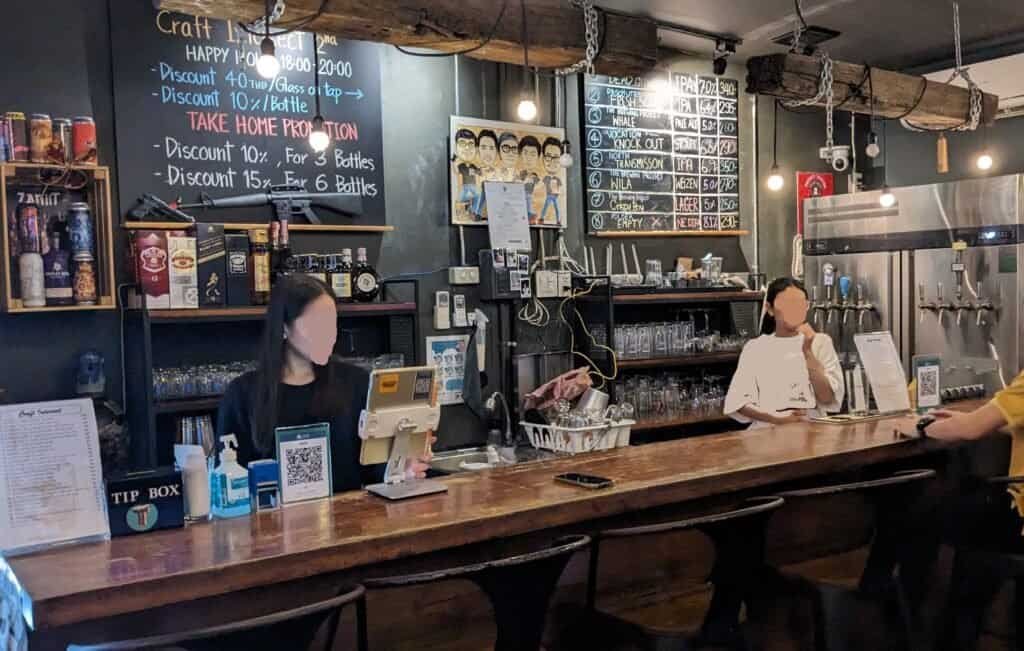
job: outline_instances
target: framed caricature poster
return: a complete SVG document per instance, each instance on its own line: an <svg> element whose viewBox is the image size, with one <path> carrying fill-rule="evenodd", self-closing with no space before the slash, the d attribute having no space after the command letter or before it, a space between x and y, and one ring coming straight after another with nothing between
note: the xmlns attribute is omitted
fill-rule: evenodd
<svg viewBox="0 0 1024 651"><path fill-rule="evenodd" d="M487 198L484 184L488 181L522 184L526 198L528 219L531 226L565 228L567 215L566 186L566 169L561 166L560 159L563 152L564 129L525 124L475 119L451 115L450 122L451 178L450 187L451 219L453 225L482 225L487 223Z"/></svg>

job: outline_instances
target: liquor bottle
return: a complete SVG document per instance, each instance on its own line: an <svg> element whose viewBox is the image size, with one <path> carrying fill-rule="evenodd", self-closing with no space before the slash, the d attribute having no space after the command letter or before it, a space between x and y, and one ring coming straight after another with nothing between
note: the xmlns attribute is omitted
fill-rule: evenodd
<svg viewBox="0 0 1024 651"><path fill-rule="evenodd" d="M270 268L269 237L266 229L252 229L250 233L250 240L252 264L252 303L256 305L264 305L268 303L271 289L270 278Z"/></svg>
<svg viewBox="0 0 1024 651"><path fill-rule="evenodd" d="M338 298L343 302L353 302L352 279L353 268L352 259L352 251L348 248L344 248L341 255L342 261L340 272L340 288L335 288Z"/></svg>
<svg viewBox="0 0 1024 651"><path fill-rule="evenodd" d="M270 221L270 269L271 285L277 284L281 262L280 255L281 250L280 237L280 223L276 219Z"/></svg>
<svg viewBox="0 0 1024 651"><path fill-rule="evenodd" d="M367 261L367 250L361 246L357 251L357 260L352 273L352 296L355 301L368 302L376 298L380 290L380 281L377 272Z"/></svg>
<svg viewBox="0 0 1024 651"><path fill-rule="evenodd" d="M73 305L74 301L71 272L70 251L61 250L59 233L52 233L50 237L50 249L43 257L45 298L47 306Z"/></svg>
<svg viewBox="0 0 1024 651"><path fill-rule="evenodd" d="M294 272L294 264L290 247L289 230L289 223L287 218L282 218L279 220L280 242L279 262L277 267L279 276L286 276Z"/></svg>

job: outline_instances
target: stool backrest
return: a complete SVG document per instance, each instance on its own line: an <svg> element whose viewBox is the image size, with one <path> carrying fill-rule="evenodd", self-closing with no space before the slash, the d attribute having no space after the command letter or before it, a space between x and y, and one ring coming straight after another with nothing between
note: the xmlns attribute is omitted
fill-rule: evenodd
<svg viewBox="0 0 1024 651"><path fill-rule="evenodd" d="M333 647L340 614L345 606L356 602L359 612L357 620L360 651L365 651L364 609L365 589L361 586L356 586L333 598L293 609L231 623L195 630L94 645L70 645L67 651L126 651L138 649L162 649L169 648L202 651L254 651L260 649L291 649L298 651L307 649L326 620L329 626L323 650L330 651Z"/></svg>
<svg viewBox="0 0 1024 651"><path fill-rule="evenodd" d="M363 581L367 589L375 589L401 587L455 579L472 579L476 576L495 569L531 564L559 557L567 557L588 547L591 541L589 537L584 535L574 535L555 540L551 545L538 550L519 555L444 569L401 576L373 578Z"/></svg>
<svg viewBox="0 0 1024 651"><path fill-rule="evenodd" d="M933 478L937 475L933 469L916 469L895 472L890 475L866 480L827 485L779 492L778 494L786 499L793 499L834 495L851 492L869 493L905 487L913 483Z"/></svg>
<svg viewBox="0 0 1024 651"><path fill-rule="evenodd" d="M604 530L596 534L595 538L602 539L649 535L690 530L704 530L737 524L743 520L766 517L784 505L784 498L776 496L751 498L744 501L736 508L723 512L699 516L689 519L625 528Z"/></svg>

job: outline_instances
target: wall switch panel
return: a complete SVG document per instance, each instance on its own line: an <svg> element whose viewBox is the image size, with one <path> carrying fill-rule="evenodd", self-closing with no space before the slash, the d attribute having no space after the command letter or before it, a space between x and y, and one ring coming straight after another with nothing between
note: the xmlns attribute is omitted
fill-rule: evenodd
<svg viewBox="0 0 1024 651"><path fill-rule="evenodd" d="M453 303L452 322L455 327L466 327L469 325L467 317L465 295L461 294L455 294L453 297Z"/></svg>
<svg viewBox="0 0 1024 651"><path fill-rule="evenodd" d="M440 330L451 328L451 317L450 296L448 291L437 291L435 295L434 318L434 328Z"/></svg>
<svg viewBox="0 0 1024 651"><path fill-rule="evenodd" d="M554 271L542 270L537 270L534 275L534 290L537 298L556 298L561 296L560 291L558 273Z"/></svg>
<svg viewBox="0 0 1024 651"><path fill-rule="evenodd" d="M478 285L480 281L479 267L449 267L449 284L454 285Z"/></svg>

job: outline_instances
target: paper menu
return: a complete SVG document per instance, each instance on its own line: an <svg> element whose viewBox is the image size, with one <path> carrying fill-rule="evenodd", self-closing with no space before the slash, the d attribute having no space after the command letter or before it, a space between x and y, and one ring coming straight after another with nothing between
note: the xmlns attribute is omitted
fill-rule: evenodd
<svg viewBox="0 0 1024 651"><path fill-rule="evenodd" d="M907 387L907 382L901 361L890 332L880 332L856 334L854 340L862 364L868 377L878 410L884 414L910 411L911 407Z"/></svg>
<svg viewBox="0 0 1024 651"><path fill-rule="evenodd" d="M9 554L25 552L48 545L76 540L109 537L97 425L92 401L88 399L19 404L0 407L0 548L0 553Z"/></svg>
<svg viewBox="0 0 1024 651"><path fill-rule="evenodd" d="M532 249L527 212L526 193L524 183L485 182L485 192L487 199L488 229L491 249L509 249L517 251L527 251Z"/></svg>

